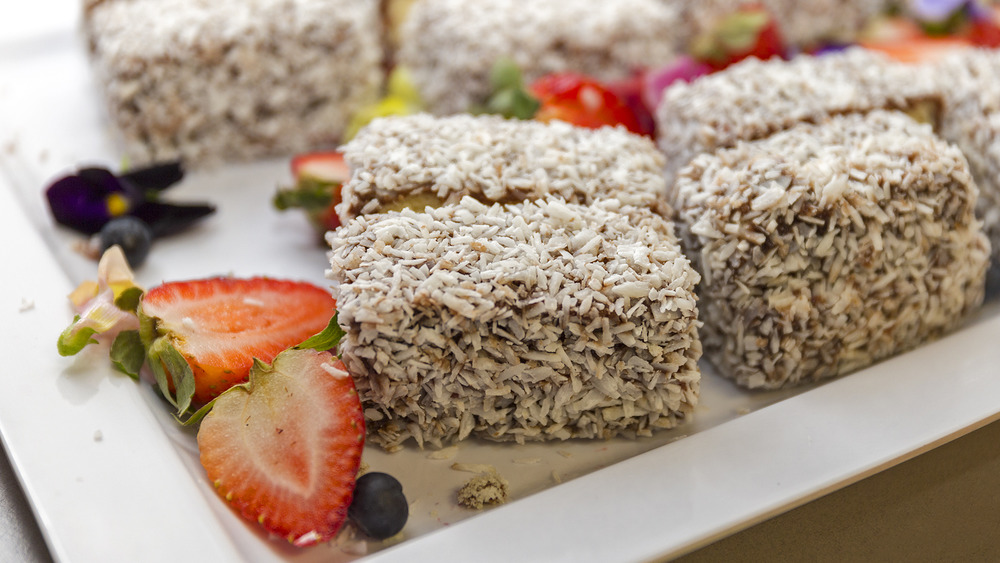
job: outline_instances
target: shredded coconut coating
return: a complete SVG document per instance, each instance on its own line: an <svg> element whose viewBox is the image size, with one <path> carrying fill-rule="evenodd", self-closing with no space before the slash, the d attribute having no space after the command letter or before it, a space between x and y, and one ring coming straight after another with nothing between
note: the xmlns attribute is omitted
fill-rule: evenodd
<svg viewBox="0 0 1000 563"><path fill-rule="evenodd" d="M810 46L826 42L850 42L872 17L885 11L892 2L886 0L758 0L762 5L770 11L778 25L782 38L790 44L797 46ZM681 29L685 31L685 39L692 39L702 32L711 30L720 19L737 11L741 4L750 3L745 0L668 0L681 8L683 22Z"/></svg>
<svg viewBox="0 0 1000 563"><path fill-rule="evenodd" d="M923 102L940 103L936 84L910 66L892 62L880 54L860 48L851 48L843 52L819 56L801 55L789 61L748 59L720 72L700 78L690 83L677 82L666 90L656 113L660 146L667 158L668 185L673 183L677 173L697 154L734 146L737 141L759 139L803 122L818 122L832 115L881 109L909 109Z"/></svg>
<svg viewBox="0 0 1000 563"><path fill-rule="evenodd" d="M133 163L182 158L189 163L210 163L225 160L241 160L336 146L352 114L364 104L376 100L382 80L378 1L372 0L114 0L89 5L84 22L95 70L103 85L109 117L120 133L127 155Z"/></svg>
<svg viewBox="0 0 1000 563"><path fill-rule="evenodd" d="M980 189L980 196L977 210L992 244L994 261L1000 261L1000 81L1000 52L989 49L971 49L965 52L947 57L937 64L926 67L927 72L938 80L945 95L945 103L939 131L943 137L957 145L967 158L973 175Z"/></svg>
<svg viewBox="0 0 1000 563"><path fill-rule="evenodd" d="M393 451L409 439L436 447L473 435L503 442L646 436L689 419L699 394L700 374L697 362L701 354L694 286L700 278L680 251L671 223L646 210L623 207L614 199L583 206L552 199L508 205L485 205L469 197L458 203L418 213L410 210L361 216L326 235L331 247L329 277L335 281L340 326L347 332L339 347L349 371L354 375L368 416L369 439Z"/></svg>
<svg viewBox="0 0 1000 563"><path fill-rule="evenodd" d="M677 181L678 228L687 254L703 277L699 292L706 355L725 375L744 387L772 389L846 373L918 345L956 327L982 300L990 246L973 211L978 193L962 153L902 113L878 111L834 117L818 125L804 124L761 141L739 143L736 147L698 156Z"/></svg>
<svg viewBox="0 0 1000 563"><path fill-rule="evenodd" d="M414 4L402 30L398 61L410 70L415 83L432 113L448 114L466 111L474 104L481 103L490 92L490 74L495 61L507 57L516 62L529 82L547 73L572 70L603 79L626 78L634 68L663 65L674 56L678 21L675 8L659 0L565 0L561 1L513 0L472 1L460 0L422 0Z"/></svg>
<svg viewBox="0 0 1000 563"><path fill-rule="evenodd" d="M662 174L664 159L652 141L619 128L584 129L561 122L542 123L534 121L510 120L497 116L458 115L441 118L422 113L414 116L383 118L374 121L342 148L353 175L342 189L342 202L337 208L338 216L347 220L362 214L373 213L390 204L418 194L431 194L440 201L454 203L469 195L483 202L513 203L555 195L571 203L589 204L600 199L617 198L624 204L661 210L666 198L666 184Z"/></svg>

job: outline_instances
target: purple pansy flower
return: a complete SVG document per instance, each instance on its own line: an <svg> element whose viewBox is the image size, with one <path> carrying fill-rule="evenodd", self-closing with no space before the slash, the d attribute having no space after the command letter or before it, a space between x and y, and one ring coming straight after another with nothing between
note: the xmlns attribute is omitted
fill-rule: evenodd
<svg viewBox="0 0 1000 563"><path fill-rule="evenodd" d="M159 193L179 181L183 176L183 171L179 162L170 162L137 169L124 174L116 175L103 167L87 167L78 169L76 173L56 180L44 192L53 216L58 223L84 234L91 235L98 232L111 219L124 215L132 215L141 219L149 225L155 236L163 236L180 231L199 219L214 212L214 206L204 204L186 205L167 203L158 200Z"/></svg>

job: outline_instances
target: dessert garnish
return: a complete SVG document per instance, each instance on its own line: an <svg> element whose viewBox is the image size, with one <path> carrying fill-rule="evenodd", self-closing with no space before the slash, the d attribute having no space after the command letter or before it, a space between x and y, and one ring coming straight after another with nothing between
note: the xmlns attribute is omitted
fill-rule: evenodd
<svg viewBox="0 0 1000 563"><path fill-rule="evenodd" d="M191 403L204 404L232 386L245 381L255 361L269 362L281 351L302 341L326 327L335 312L335 302L327 290L308 283L259 277L246 279L218 277L208 279L166 283L148 290L142 297L138 308L141 341L159 389L183 416Z"/></svg>
<svg viewBox="0 0 1000 563"><path fill-rule="evenodd" d="M521 70L513 60L506 58L502 58L495 62L491 70L490 79L491 92L484 102L470 109L470 113L476 114L485 113L502 115L507 118L526 119L532 119L540 108L540 101L526 87Z"/></svg>
<svg viewBox="0 0 1000 563"><path fill-rule="evenodd" d="M529 85L525 84L521 71L514 62L508 59L500 59L494 64L491 74L491 92L484 102L469 111L475 114L487 113L501 115L508 118L548 121L558 119L577 126L591 128L620 125L637 134L652 134L651 129L642 126L633 108L617 90L629 90L629 83L616 84L617 88L586 75L573 72L552 73L538 78Z"/></svg>
<svg viewBox="0 0 1000 563"><path fill-rule="evenodd" d="M135 310L143 290L135 281L121 248L113 246L101 256L98 266L98 281L85 281L70 294L69 298L76 314L72 323L61 333L57 343L58 352L63 356L75 355L88 345L114 341L122 331L138 329L139 325ZM135 371L128 374L137 378L139 373Z"/></svg>
<svg viewBox="0 0 1000 563"><path fill-rule="evenodd" d="M597 128L608 125L622 125L633 133L642 134L652 133L643 130L635 113L617 94L604 84L590 77L577 73L566 72L547 75L542 77L531 84L530 91L540 102L540 106L534 117L538 121L547 121L558 119L579 126L590 128Z"/></svg>
<svg viewBox="0 0 1000 563"><path fill-rule="evenodd" d="M329 540L340 530L350 511L360 530L378 540L399 533L408 518L408 507L399 482L386 474L370 474L355 504L351 504L365 439L364 416L354 382L341 361L329 351L336 349L343 333L337 323L333 298L325 290L307 283L260 278L220 278L166 283L144 292L136 283L120 248L114 245L101 257L97 282L86 282L69 296L80 313L59 339L59 353L71 356L97 340L112 340L110 356L115 368L139 380L140 369L152 372L158 389L176 409L179 423L199 426L197 438L201 463L220 496L249 521L300 548ZM192 402L204 406L181 421Z"/></svg>
<svg viewBox="0 0 1000 563"><path fill-rule="evenodd" d="M247 382L232 388L215 399L201 423L197 438L201 462L217 493L246 519L300 548L333 539L346 519L359 469L365 434L364 417L353 380L339 360L328 352L302 345L279 353L271 365L256 359Z"/></svg>
<svg viewBox="0 0 1000 563"><path fill-rule="evenodd" d="M785 57L787 48L774 18L766 8L758 4L751 4L743 7L722 19L713 27L695 38L690 47L690 52L693 57L717 70L722 69L749 57L756 57L764 60L774 57Z"/></svg>
<svg viewBox="0 0 1000 563"><path fill-rule="evenodd" d="M139 267L144 263L150 251L153 239L152 229L147 223L133 216L126 215L111 219L102 227L97 236L98 244L102 254L111 247L116 245L122 249L129 264L134 267Z"/></svg>
<svg viewBox="0 0 1000 563"><path fill-rule="evenodd" d="M184 174L181 164L175 161L156 164L116 174L106 168L94 166L78 168L77 172L58 179L46 188L45 193L52 215L58 223L84 235L95 235L111 221L119 217L130 216L148 225L150 239L177 234L215 211L215 206L206 203L184 204L167 202L160 199L161 193L181 180ZM133 258L143 258L144 252L128 249ZM132 262L132 267L138 267L141 263Z"/></svg>
<svg viewBox="0 0 1000 563"><path fill-rule="evenodd" d="M332 151L300 154L291 159L291 167L294 183L291 187L279 188L272 201L274 207L280 210L297 209L303 210L320 237L328 230L332 230L340 226L341 222L334 207L341 202L341 187L350 177L350 171L341 153Z"/></svg>
<svg viewBox="0 0 1000 563"><path fill-rule="evenodd" d="M350 140L365 125L375 118L396 115L410 115L424 110L424 103L406 68L398 65L388 74L384 96L376 102L365 106L352 116L343 137L344 142Z"/></svg>
<svg viewBox="0 0 1000 563"><path fill-rule="evenodd" d="M389 474L378 472L363 473L357 480L353 500L348 511L348 516L357 527L368 536L377 539L389 538L400 532L407 521L409 510L400 482Z"/></svg>
<svg viewBox="0 0 1000 563"><path fill-rule="evenodd" d="M245 279L226 277L164 283L145 292L137 285L120 248L115 245L103 255L99 264L98 282L85 282L69 296L78 313L73 322L60 336L58 343L59 354L66 356L75 355L88 345L103 340L111 342L111 356L115 368L138 380L142 366L147 366L159 390L176 409L178 416L184 416L192 404L204 405L230 387L245 381L255 361L271 361L280 352L327 328L337 308L329 291L309 283L260 277Z"/></svg>

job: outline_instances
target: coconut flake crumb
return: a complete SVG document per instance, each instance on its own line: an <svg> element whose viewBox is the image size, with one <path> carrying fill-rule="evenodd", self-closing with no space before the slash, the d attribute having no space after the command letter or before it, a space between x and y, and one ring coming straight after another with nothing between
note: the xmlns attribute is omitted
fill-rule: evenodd
<svg viewBox="0 0 1000 563"><path fill-rule="evenodd" d="M542 460L538 457L533 457L531 458L516 458L511 461L515 464L524 465L532 465L540 463Z"/></svg>
<svg viewBox="0 0 1000 563"><path fill-rule="evenodd" d="M349 376L348 372L344 370L339 368L333 364L325 362L321 364L322 369L330 375L335 378L344 378Z"/></svg>
<svg viewBox="0 0 1000 563"><path fill-rule="evenodd" d="M453 458L457 453L459 446L455 445L437 450L432 452L427 455L427 459L436 460L445 460Z"/></svg>
<svg viewBox="0 0 1000 563"><path fill-rule="evenodd" d="M322 537L315 531L310 531L297 538L292 542L294 546L300 547L305 545L309 545L320 539Z"/></svg>
<svg viewBox="0 0 1000 563"><path fill-rule="evenodd" d="M31 310L35 309L35 303L33 300L26 298L22 298L21 303L19 307L19 312L24 313Z"/></svg>
<svg viewBox="0 0 1000 563"><path fill-rule="evenodd" d="M494 470L476 476L469 480L458 492L458 501L461 506L474 509L481 509L488 505L502 504L507 501L509 493L509 483Z"/></svg>
<svg viewBox="0 0 1000 563"><path fill-rule="evenodd" d="M492 465L486 464L452 463L451 468L452 470L476 473L494 473L498 470Z"/></svg>
<svg viewBox="0 0 1000 563"><path fill-rule="evenodd" d="M95 431L93 435L93 439L95 442L99 442L103 441L103 434L101 430L95 430Z"/></svg>

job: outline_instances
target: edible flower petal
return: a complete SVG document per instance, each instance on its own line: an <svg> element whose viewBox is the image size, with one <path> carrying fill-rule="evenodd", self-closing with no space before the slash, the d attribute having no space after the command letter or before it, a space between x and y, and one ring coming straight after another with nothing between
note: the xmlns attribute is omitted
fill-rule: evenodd
<svg viewBox="0 0 1000 563"><path fill-rule="evenodd" d="M645 76L643 94L646 105L654 110L659 104L662 99L664 91L671 85L679 81L690 82L697 78L711 73L713 69L708 65L687 55L681 55L668 65L648 72Z"/></svg>
<svg viewBox="0 0 1000 563"><path fill-rule="evenodd" d="M85 167L52 183L44 192L54 218L60 224L87 235L98 233L104 225L113 219L125 215L132 215L147 223L156 237L174 234L187 228L200 219L214 212L216 207L206 204L176 204L159 201L159 193L182 179L184 172L180 162L173 161L135 169L117 175L102 167Z"/></svg>
<svg viewBox="0 0 1000 563"><path fill-rule="evenodd" d="M355 136L360 129L376 118L381 117L400 115L409 115L417 113L424 109L424 103L406 68L401 66L396 66L388 77L385 95L379 100L362 108L353 116L344 135L344 141L349 140Z"/></svg>
<svg viewBox="0 0 1000 563"><path fill-rule="evenodd" d="M141 201L142 196L120 181L107 170L95 168L80 169L77 174L64 177L54 182L46 191L46 196L53 215L57 222L81 233L90 235L97 232L111 219L126 213Z"/></svg>
<svg viewBox="0 0 1000 563"><path fill-rule="evenodd" d="M922 21L943 21L949 18L957 11L965 8L969 0L911 0L909 7L912 14Z"/></svg>
<svg viewBox="0 0 1000 563"><path fill-rule="evenodd" d="M965 21L968 14L967 9L969 5L975 3L968 0L910 0L908 10L915 21L919 23L926 33L933 35L944 35L954 33Z"/></svg>
<svg viewBox="0 0 1000 563"><path fill-rule="evenodd" d="M75 355L88 345L103 340L112 341L121 331L138 329L139 323L135 308L137 296L143 290L136 283L122 251L119 247L113 246L104 253L98 267L98 282L86 281L70 294L70 299L77 313L71 325L61 333L57 345L60 355L67 356Z"/></svg>

